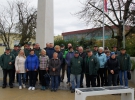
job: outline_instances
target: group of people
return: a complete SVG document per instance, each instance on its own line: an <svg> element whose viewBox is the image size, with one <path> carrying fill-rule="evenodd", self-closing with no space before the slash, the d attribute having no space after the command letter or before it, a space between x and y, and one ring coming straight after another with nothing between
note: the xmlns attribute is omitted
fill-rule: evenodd
<svg viewBox="0 0 135 100"><path fill-rule="evenodd" d="M35 90L35 87L36 81L40 80L39 81L41 85L41 90L44 90L50 87L51 91L57 91L58 87L60 86L60 82L64 82L63 81L65 77L65 71L67 76L67 80L66 84L71 86L71 93L75 93L75 88L83 88L85 84L83 82L84 76L86 79L86 87L91 87L111 86L111 85L115 86L120 84L121 85L128 86L128 83L127 72L130 72L131 67L130 56L126 53L126 49L122 48L118 51L116 46L112 46L112 51L109 50L109 48L105 48L96 46L96 45L92 48L87 47L85 50L82 46L78 46L74 49L71 43L68 43L67 48L66 50L64 44L59 45L55 45L55 47L53 43L48 43L46 44L46 48L41 49L39 44L37 43L33 44L33 46L31 49L31 44L27 43L27 45L26 43L23 50L19 45L14 45L14 48L11 52L10 48L6 48L6 49L3 55L1 55L0 60L0 66L2 67L3 71L3 84L2 88L6 88L7 84L7 74L9 74L9 84L10 88L13 88L13 83L15 80L15 72L17 77L17 81L19 84L19 89L25 88L26 86L25 85L27 81L29 82L29 86L28 90ZM39 79L38 77L39 74ZM124 81L123 79L124 76Z"/></svg>

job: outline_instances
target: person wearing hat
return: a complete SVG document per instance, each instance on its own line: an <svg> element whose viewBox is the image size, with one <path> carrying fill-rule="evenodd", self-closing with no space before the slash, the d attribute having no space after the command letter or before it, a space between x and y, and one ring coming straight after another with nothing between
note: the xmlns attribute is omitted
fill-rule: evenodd
<svg viewBox="0 0 135 100"><path fill-rule="evenodd" d="M87 50L87 55L84 60L84 70L83 68L86 78L86 86L89 87L90 87L91 84L92 87L96 87L96 84L97 72L99 68L99 62L97 58L90 49L88 52Z"/></svg>
<svg viewBox="0 0 135 100"><path fill-rule="evenodd" d="M9 74L9 84L10 88L13 88L13 74L12 74L14 69L14 65L15 57L10 51L10 49L11 48L7 47L4 54L1 55L0 60L0 65L3 71L3 84L2 88L6 88L7 84L7 74Z"/></svg>
<svg viewBox="0 0 135 100"><path fill-rule="evenodd" d="M79 55L83 60L83 62L86 55L86 51L85 53L84 50L82 46L78 46L80 47L78 49ZM80 87L83 88L83 84L84 72L82 70L81 74L80 83ZM83 65L82 67L84 67Z"/></svg>
<svg viewBox="0 0 135 100"><path fill-rule="evenodd" d="M75 87L78 88L80 88L80 79L82 70L83 60L79 55L79 52L77 51L75 51L74 56L71 60L70 62L71 70L71 75L70 75L72 87L71 92L72 93L76 92L75 91ZM76 81L76 86L75 84Z"/></svg>
<svg viewBox="0 0 135 100"><path fill-rule="evenodd" d="M66 65L64 55L65 49L65 45L63 44L61 44L60 49L62 50L60 50L63 56L63 60L61 66L62 69L61 82L63 82L65 73L65 67Z"/></svg>
<svg viewBox="0 0 135 100"><path fill-rule="evenodd" d="M98 52L98 46L96 44L93 48L93 51L92 51L95 56Z"/></svg>
<svg viewBox="0 0 135 100"><path fill-rule="evenodd" d="M76 45L76 51L78 51L79 45Z"/></svg>
<svg viewBox="0 0 135 100"><path fill-rule="evenodd" d="M30 53L31 48L30 47L31 43L26 43L24 46L24 51L26 58ZM28 82L28 72L26 72L26 82Z"/></svg>
<svg viewBox="0 0 135 100"><path fill-rule="evenodd" d="M20 50L19 51L18 45L14 45L14 49L10 52L15 56L15 59L17 57ZM15 71L16 73L15 69L15 65L14 64L13 75L13 84L15 80ZM18 83L18 75L16 75L16 79Z"/></svg>
<svg viewBox="0 0 135 100"><path fill-rule="evenodd" d="M113 46L112 49L113 53L114 51L117 57L120 53L120 50L119 52L117 46Z"/></svg>
<svg viewBox="0 0 135 100"><path fill-rule="evenodd" d="M34 50L36 47L36 43L33 43L32 45Z"/></svg>
<svg viewBox="0 0 135 100"><path fill-rule="evenodd" d="M130 60L130 55L126 53L126 49L125 48L121 48L119 56L118 56L118 60L120 65L120 71L119 71L119 80L120 80L120 85L128 86L128 78L127 78L127 72L131 70L131 60ZM123 77L124 77L124 80L123 80ZM123 82L124 81L124 82Z"/></svg>
<svg viewBox="0 0 135 100"><path fill-rule="evenodd" d="M111 86L113 83L113 86L116 86L117 84L117 79L119 72L119 63L116 57L116 56L115 52L111 52L110 54L110 58L108 59L106 64L108 72L108 86Z"/></svg>
<svg viewBox="0 0 135 100"><path fill-rule="evenodd" d="M67 79L67 84L70 85L70 77L71 69L71 65L70 62L72 57L73 59L74 55L74 51L72 46L68 48L70 49L69 50L67 54L66 55L65 59L67 66L67 77L68 81Z"/></svg>

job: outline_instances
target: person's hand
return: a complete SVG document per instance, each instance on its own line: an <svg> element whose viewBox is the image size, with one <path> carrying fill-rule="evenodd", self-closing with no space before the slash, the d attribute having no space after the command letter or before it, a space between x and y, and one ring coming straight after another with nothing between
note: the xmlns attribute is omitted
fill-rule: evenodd
<svg viewBox="0 0 135 100"><path fill-rule="evenodd" d="M48 71L48 67L47 66L46 71Z"/></svg>
<svg viewBox="0 0 135 100"><path fill-rule="evenodd" d="M21 71L17 70L16 73L19 73Z"/></svg>
<svg viewBox="0 0 135 100"><path fill-rule="evenodd" d="M27 69L26 71L28 72L30 70Z"/></svg>
<svg viewBox="0 0 135 100"><path fill-rule="evenodd" d="M55 71L55 68L53 68L53 71Z"/></svg>
<svg viewBox="0 0 135 100"><path fill-rule="evenodd" d="M111 74L114 74L114 71L112 70L110 70Z"/></svg>
<svg viewBox="0 0 135 100"><path fill-rule="evenodd" d="M12 63L13 62L9 62L10 66Z"/></svg>
<svg viewBox="0 0 135 100"><path fill-rule="evenodd" d="M34 70L37 71L37 69Z"/></svg>

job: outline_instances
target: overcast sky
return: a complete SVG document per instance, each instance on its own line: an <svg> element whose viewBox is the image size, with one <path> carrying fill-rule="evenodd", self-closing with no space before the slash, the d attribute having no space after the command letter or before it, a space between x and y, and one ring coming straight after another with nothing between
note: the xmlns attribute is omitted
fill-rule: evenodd
<svg viewBox="0 0 135 100"><path fill-rule="evenodd" d="M84 22L77 18L79 17L75 16L75 13L81 10L82 5L83 6L80 2L86 1L84 0L54 0L54 35L57 36L55 35L59 35L63 32L65 32L79 30L90 28L84 24L86 23ZM29 0L34 7L37 7L37 0ZM7 4L6 0L0 0L0 1L2 5L6 5ZM14 1L12 0L7 0L10 1Z"/></svg>

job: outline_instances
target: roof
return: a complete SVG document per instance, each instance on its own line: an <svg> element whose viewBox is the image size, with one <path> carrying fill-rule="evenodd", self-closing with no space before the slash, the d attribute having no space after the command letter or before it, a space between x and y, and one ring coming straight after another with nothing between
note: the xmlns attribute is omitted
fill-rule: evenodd
<svg viewBox="0 0 135 100"><path fill-rule="evenodd" d="M99 28L93 28L89 29L79 30L75 31L67 32L62 33L62 36L73 35L74 34L78 34L91 33L98 30L102 30L102 27L97 27ZM111 29L106 26L105 27L105 30L109 30ZM111 26L111 28L116 29L118 28L115 26ZM126 26L126 29L128 29L130 28Z"/></svg>

